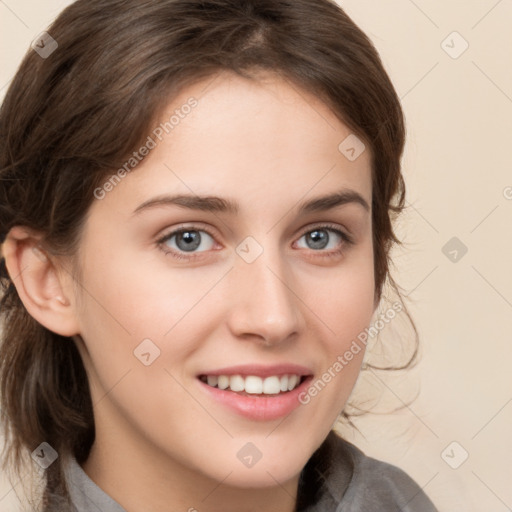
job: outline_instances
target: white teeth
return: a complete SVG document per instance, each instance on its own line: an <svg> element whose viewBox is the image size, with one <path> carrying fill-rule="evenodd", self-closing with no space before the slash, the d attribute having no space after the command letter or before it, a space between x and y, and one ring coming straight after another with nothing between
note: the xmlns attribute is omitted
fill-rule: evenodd
<svg viewBox="0 0 512 512"><path fill-rule="evenodd" d="M264 378L256 376L249 376L245 377L238 375L226 376L228 375L208 376L204 379L209 385L223 390L228 389L235 392L245 392L249 394L266 394L273 395L293 390L300 384L301 376L294 374L288 374L281 376L272 376Z"/></svg>
<svg viewBox="0 0 512 512"><path fill-rule="evenodd" d="M276 376L270 376L272 377L267 377L263 382L263 393L266 394L276 394L280 392L280 379Z"/></svg>
<svg viewBox="0 0 512 512"><path fill-rule="evenodd" d="M248 376L245 380L245 392L249 393L250 394L261 394L263 391L263 382L261 378L256 376Z"/></svg>
<svg viewBox="0 0 512 512"><path fill-rule="evenodd" d="M289 391L293 390L296 386L298 382L298 376L296 375L290 375L288 382L288 391Z"/></svg>
<svg viewBox="0 0 512 512"><path fill-rule="evenodd" d="M223 375L219 375L221 376L218 376L218 387L223 390L228 388L230 380L228 376Z"/></svg>
<svg viewBox="0 0 512 512"><path fill-rule="evenodd" d="M233 375L235 376L231 376L230 381L229 379L230 384L229 386L231 390L237 392L244 391L244 379L239 375Z"/></svg>

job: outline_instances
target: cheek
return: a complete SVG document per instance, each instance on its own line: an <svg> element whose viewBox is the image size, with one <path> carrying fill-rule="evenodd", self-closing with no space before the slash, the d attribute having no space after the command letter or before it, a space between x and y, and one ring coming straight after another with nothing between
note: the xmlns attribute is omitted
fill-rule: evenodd
<svg viewBox="0 0 512 512"><path fill-rule="evenodd" d="M171 270L162 255L155 253L142 256L131 250L114 251L110 253L101 253L91 254L89 259L85 264L84 273L85 277L84 288L88 291L84 294L85 306L82 312L84 318L83 327L89 329L91 321L101 325L102 330L119 332L122 339L128 336L134 341L149 337L162 338L194 305L207 290L209 283L207 279L193 279L191 271L176 269ZM115 249L116 244L112 243L110 248ZM111 342L115 343L116 338L111 338Z"/></svg>
<svg viewBox="0 0 512 512"><path fill-rule="evenodd" d="M308 288L315 291L308 293L308 304L319 320L316 324L321 330L322 348L324 352L324 363L321 374L316 376L307 393L302 398L304 404L317 400L317 406L322 409L325 423L333 421L346 403L359 374L366 346L359 337L370 324L374 311L374 285L373 257L370 243L365 249L361 250L337 270L315 286L310 282Z"/></svg>
<svg viewBox="0 0 512 512"><path fill-rule="evenodd" d="M79 312L82 336L86 342L88 365L103 388L108 389L131 368L135 370L147 369L143 362L151 361L151 368L179 368L211 333L209 318L214 318L216 303L211 297L215 296L214 285L219 279L220 269L173 269L161 255L135 258L127 251L120 251L115 254L106 252L92 252L84 257L83 270L82 308ZM134 380L136 371L131 373L130 380ZM110 244L111 250L117 244Z"/></svg>
<svg viewBox="0 0 512 512"><path fill-rule="evenodd" d="M303 294L308 299L308 303L321 321L325 324L330 342L331 350L341 350L355 336L369 324L374 311L374 293L375 289L372 244L368 242L354 250L338 268L334 267L325 272L322 279L310 280Z"/></svg>

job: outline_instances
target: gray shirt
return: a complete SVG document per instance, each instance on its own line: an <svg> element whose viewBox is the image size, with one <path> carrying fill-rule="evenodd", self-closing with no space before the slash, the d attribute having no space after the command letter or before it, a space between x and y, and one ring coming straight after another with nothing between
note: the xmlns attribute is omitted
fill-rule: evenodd
<svg viewBox="0 0 512 512"><path fill-rule="evenodd" d="M436 508L418 485L403 471L397 467L367 456L354 445L331 432L319 449L309 461L300 478L298 511L305 512L437 512ZM119 504L91 480L73 457L64 460L64 474L73 505L72 512L127 512Z"/></svg>

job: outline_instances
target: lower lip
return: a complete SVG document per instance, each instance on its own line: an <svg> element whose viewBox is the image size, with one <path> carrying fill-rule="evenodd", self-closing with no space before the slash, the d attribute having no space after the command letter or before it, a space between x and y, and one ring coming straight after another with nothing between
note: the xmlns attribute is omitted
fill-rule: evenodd
<svg viewBox="0 0 512 512"><path fill-rule="evenodd" d="M313 377L309 376L294 390L274 396L266 395L241 395L231 391L225 390L210 386L198 379L199 383L206 393L215 400L235 412L252 420L267 421L278 419L288 415L300 405L299 396L302 392L306 390Z"/></svg>

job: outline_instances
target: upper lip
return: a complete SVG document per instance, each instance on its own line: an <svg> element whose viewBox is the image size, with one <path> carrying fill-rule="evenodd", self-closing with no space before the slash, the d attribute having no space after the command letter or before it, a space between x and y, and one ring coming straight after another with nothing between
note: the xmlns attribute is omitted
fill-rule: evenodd
<svg viewBox="0 0 512 512"><path fill-rule="evenodd" d="M253 376L265 377L274 376L282 376L288 374L295 374L301 376L307 376L312 375L312 371L308 368L304 366L295 364L287 364L265 365L249 364L251 365L239 365L204 371L198 374L198 376L204 375L209 376L230 375Z"/></svg>

